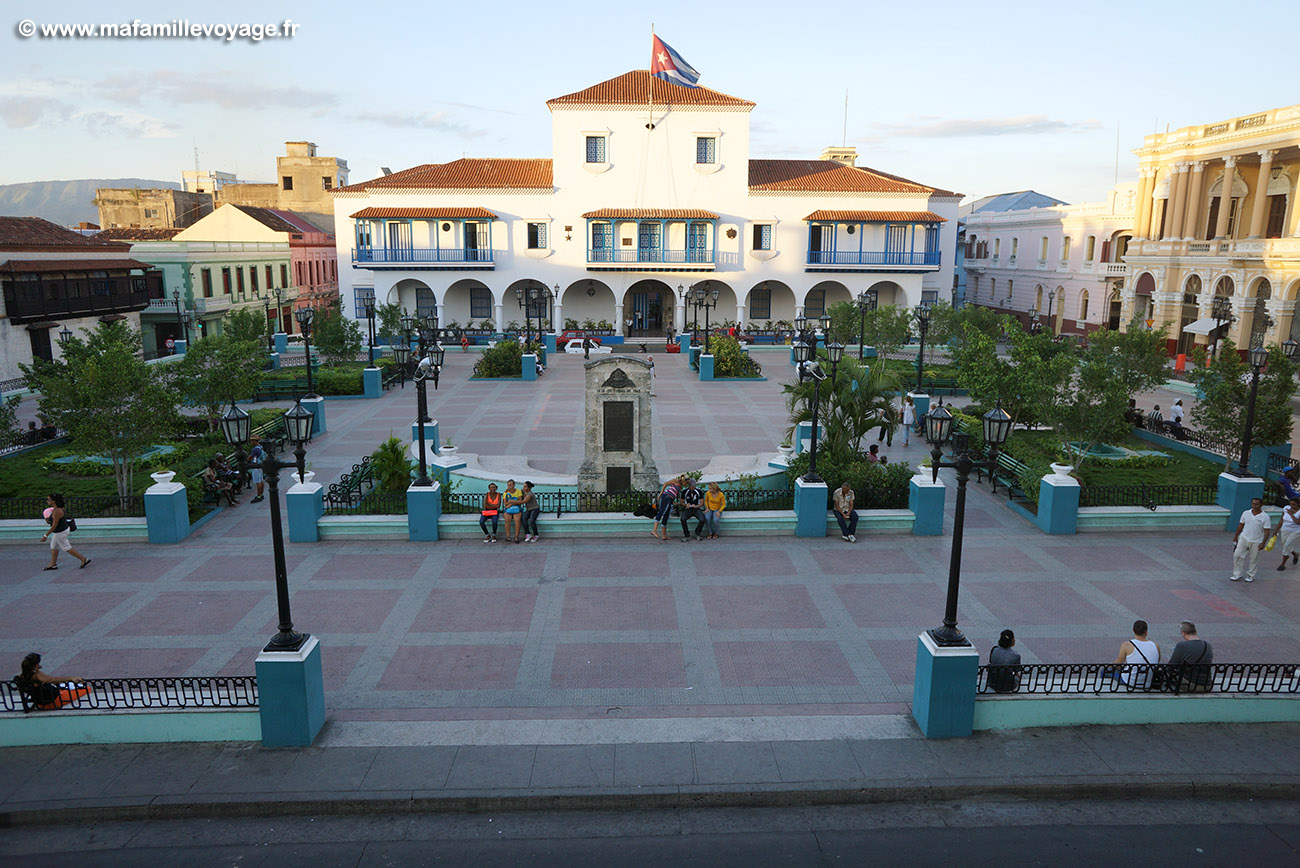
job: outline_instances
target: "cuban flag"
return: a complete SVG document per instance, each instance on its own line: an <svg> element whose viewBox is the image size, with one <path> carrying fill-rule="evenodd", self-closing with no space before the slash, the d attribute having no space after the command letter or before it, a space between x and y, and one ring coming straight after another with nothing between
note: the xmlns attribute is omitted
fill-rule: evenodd
<svg viewBox="0 0 1300 868"><path fill-rule="evenodd" d="M699 72L687 63L680 55L657 36L653 36L650 72L653 76L668 82L687 87L698 87Z"/></svg>

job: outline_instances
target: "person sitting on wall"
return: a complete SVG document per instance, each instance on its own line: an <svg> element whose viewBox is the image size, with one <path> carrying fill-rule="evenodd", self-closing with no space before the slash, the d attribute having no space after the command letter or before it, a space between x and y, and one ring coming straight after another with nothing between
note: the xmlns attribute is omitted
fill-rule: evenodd
<svg viewBox="0 0 1300 868"><path fill-rule="evenodd" d="M21 693L38 709L56 709L73 702L89 693L89 689L81 678L58 677L49 675L41 670L41 654L33 652L26 655L21 662L21 673L13 679Z"/></svg>

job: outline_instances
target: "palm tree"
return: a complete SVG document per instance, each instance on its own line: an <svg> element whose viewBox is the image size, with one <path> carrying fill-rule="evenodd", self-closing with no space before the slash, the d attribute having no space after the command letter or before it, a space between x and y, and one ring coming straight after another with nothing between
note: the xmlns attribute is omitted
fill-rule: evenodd
<svg viewBox="0 0 1300 868"><path fill-rule="evenodd" d="M395 436L391 436L371 454L372 474L380 491L391 493L404 492L410 484L412 465L401 440Z"/></svg>
<svg viewBox="0 0 1300 868"><path fill-rule="evenodd" d="M836 459L850 459L858 453L861 439L872 429L880 425L899 388L898 377L884 369L883 360L865 364L846 355L839 364L834 383L828 380L821 385L820 421L825 430L821 448ZM812 420L813 383L809 381L785 384L783 388L791 414L790 435L798 423Z"/></svg>

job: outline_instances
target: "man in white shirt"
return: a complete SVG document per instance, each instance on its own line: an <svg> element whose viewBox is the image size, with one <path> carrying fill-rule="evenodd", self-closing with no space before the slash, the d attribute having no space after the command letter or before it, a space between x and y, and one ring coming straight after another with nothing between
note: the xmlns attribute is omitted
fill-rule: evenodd
<svg viewBox="0 0 1300 868"><path fill-rule="evenodd" d="M1251 508L1243 512L1234 536L1234 569L1230 580L1236 582L1244 577L1246 582L1253 582L1257 569L1259 552L1268 539L1272 529L1271 520L1263 510L1261 498L1252 498Z"/></svg>

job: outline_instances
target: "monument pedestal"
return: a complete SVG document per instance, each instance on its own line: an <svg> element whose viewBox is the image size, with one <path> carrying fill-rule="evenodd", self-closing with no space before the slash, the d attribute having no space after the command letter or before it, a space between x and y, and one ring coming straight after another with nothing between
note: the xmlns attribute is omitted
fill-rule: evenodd
<svg viewBox="0 0 1300 868"><path fill-rule="evenodd" d="M627 490L657 491L660 486L659 472L652 456L651 392L652 381L650 363L640 358L621 356L596 359L585 364L586 386L585 396L586 416L583 462L578 473L579 491L608 492Z"/></svg>

